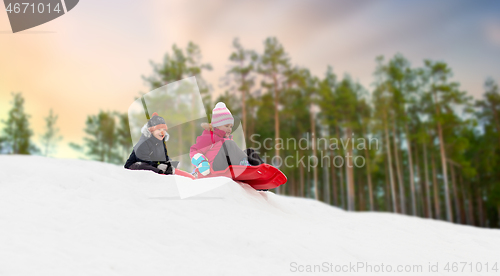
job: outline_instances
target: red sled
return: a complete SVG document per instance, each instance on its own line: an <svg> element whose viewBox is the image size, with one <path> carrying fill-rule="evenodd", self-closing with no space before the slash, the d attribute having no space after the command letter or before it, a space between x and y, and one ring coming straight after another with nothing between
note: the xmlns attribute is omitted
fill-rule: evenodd
<svg viewBox="0 0 500 276"><path fill-rule="evenodd" d="M256 166L251 166L231 165L226 169L222 171L213 171L211 168L211 173L205 177L196 170L197 178L199 179L211 177L216 177L221 176L230 178L236 181L244 182L244 183L248 184L255 189L272 189L284 184L287 182L286 176L278 169L268 164L263 164Z"/></svg>

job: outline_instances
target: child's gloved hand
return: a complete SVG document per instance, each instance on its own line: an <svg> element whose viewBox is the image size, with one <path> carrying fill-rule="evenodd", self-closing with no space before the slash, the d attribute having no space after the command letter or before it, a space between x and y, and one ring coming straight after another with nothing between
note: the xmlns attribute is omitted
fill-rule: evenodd
<svg viewBox="0 0 500 276"><path fill-rule="evenodd" d="M167 170L168 166L167 164L160 164L156 167L159 169L164 172Z"/></svg>
<svg viewBox="0 0 500 276"><path fill-rule="evenodd" d="M207 158L202 154L198 153L196 154L195 154L191 160L192 164L196 167L201 174L205 176L209 174L210 172L210 165Z"/></svg>
<svg viewBox="0 0 500 276"><path fill-rule="evenodd" d="M172 166L168 166L167 171L166 169L165 174L170 175L174 175L175 173L175 168Z"/></svg>
<svg viewBox="0 0 500 276"><path fill-rule="evenodd" d="M167 163L165 164L163 163L158 165L157 168L161 170L164 174L168 175L172 175L175 174L175 169L167 160Z"/></svg>
<svg viewBox="0 0 500 276"><path fill-rule="evenodd" d="M209 173L210 175L210 163L209 165L208 161L203 161L202 163L197 166L198 170L202 175L207 176Z"/></svg>

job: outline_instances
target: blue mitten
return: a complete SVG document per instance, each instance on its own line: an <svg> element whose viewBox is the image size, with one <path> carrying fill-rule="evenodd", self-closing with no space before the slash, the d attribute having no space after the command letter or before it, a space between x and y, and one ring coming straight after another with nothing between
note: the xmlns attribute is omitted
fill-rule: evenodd
<svg viewBox="0 0 500 276"><path fill-rule="evenodd" d="M209 174L210 174L210 165L207 158L202 154L198 153L196 154L195 154L191 160L192 164L195 165L198 170L201 174L205 176Z"/></svg>
<svg viewBox="0 0 500 276"><path fill-rule="evenodd" d="M209 173L210 175L210 163L209 165L208 161L203 161L198 167L197 165L198 170L202 175L207 176Z"/></svg>

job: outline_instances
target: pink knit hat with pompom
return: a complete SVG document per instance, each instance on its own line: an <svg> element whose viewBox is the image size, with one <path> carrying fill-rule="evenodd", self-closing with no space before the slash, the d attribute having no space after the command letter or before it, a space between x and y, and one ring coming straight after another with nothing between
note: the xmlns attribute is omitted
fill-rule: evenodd
<svg viewBox="0 0 500 276"><path fill-rule="evenodd" d="M224 103L222 102L218 102L212 112L212 126L215 127L222 126L228 124L233 124L234 126L234 119L231 113Z"/></svg>

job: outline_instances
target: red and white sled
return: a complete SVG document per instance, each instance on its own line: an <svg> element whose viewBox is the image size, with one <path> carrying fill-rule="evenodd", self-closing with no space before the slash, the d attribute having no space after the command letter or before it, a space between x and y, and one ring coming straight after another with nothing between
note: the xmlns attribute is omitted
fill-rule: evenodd
<svg viewBox="0 0 500 276"><path fill-rule="evenodd" d="M196 177L184 171L176 169L174 174L194 179L198 178L198 179L221 176L230 178L235 181L239 181L248 184L255 189L272 189L284 184L287 182L286 176L278 169L268 164L263 164L256 166L247 166L233 165L222 171L213 171L211 168L211 173L205 177L196 170Z"/></svg>

